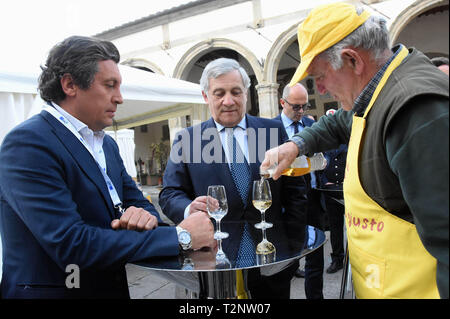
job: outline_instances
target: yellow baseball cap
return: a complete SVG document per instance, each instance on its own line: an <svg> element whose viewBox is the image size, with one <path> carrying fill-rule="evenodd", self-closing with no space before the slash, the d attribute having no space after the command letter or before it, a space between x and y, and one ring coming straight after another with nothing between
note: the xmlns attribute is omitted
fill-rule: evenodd
<svg viewBox="0 0 450 319"><path fill-rule="evenodd" d="M319 6L313 9L305 20L298 27L298 39L301 61L289 85L292 86L307 76L307 69L314 58L319 54L337 43L348 35L365 22L370 16L369 11L363 11L359 16L354 5L340 2Z"/></svg>

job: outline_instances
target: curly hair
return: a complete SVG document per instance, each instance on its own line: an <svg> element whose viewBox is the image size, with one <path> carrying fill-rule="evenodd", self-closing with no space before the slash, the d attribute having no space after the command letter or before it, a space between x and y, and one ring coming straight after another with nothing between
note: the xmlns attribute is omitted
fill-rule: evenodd
<svg viewBox="0 0 450 319"><path fill-rule="evenodd" d="M42 99L48 102L53 101L57 103L65 99L66 96L61 86L60 80L64 75L69 74L72 78L75 84L82 89L88 89L92 83L98 70L98 61L111 60L119 64L120 59L120 55L117 48L111 42L89 37L77 36L71 36L54 46L49 53L45 66L41 66L42 71L38 81L38 87Z"/></svg>

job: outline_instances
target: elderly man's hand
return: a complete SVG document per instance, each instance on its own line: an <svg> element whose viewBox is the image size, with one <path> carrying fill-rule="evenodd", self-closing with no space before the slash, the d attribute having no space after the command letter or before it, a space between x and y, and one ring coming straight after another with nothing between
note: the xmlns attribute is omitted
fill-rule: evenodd
<svg viewBox="0 0 450 319"><path fill-rule="evenodd" d="M207 213L207 196L199 196L193 200L190 205L189 210L189 215L190 215L197 212L202 212Z"/></svg>
<svg viewBox="0 0 450 319"><path fill-rule="evenodd" d="M212 248L216 246L216 242L214 239L214 227L210 219L208 214L203 212L195 212L183 220L179 225L181 227L187 230L191 234L192 242L192 249L196 250L201 248L208 247Z"/></svg>
<svg viewBox="0 0 450 319"><path fill-rule="evenodd" d="M260 171L264 172L271 168L276 167L272 177L275 180L277 180L285 169L289 168L292 163L298 155L298 149L297 145L293 142L288 142L279 146L266 151L264 160L260 167Z"/></svg>
<svg viewBox="0 0 450 319"><path fill-rule="evenodd" d="M141 231L154 229L158 226L158 222L156 217L145 210L141 208L133 207L135 206L129 206L123 214L119 219L114 219L111 223L111 227L114 229L121 229L134 230Z"/></svg>

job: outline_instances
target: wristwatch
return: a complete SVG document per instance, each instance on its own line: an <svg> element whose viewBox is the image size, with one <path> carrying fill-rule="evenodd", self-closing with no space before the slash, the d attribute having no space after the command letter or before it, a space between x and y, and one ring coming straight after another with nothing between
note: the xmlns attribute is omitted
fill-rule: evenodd
<svg viewBox="0 0 450 319"><path fill-rule="evenodd" d="M192 245L192 241L191 234L186 230L179 226L176 226L177 236L178 234L178 240L180 245L183 250L187 250L191 249Z"/></svg>

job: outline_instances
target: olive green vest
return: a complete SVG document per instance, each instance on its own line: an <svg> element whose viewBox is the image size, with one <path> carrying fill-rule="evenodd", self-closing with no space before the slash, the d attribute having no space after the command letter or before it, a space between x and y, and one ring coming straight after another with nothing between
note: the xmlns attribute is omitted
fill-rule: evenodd
<svg viewBox="0 0 450 319"><path fill-rule="evenodd" d="M398 178L390 168L386 155L386 134L392 120L407 104L411 99L420 95L430 95L430 103L434 94L443 96L448 98L448 76L435 67L424 54L414 49L409 49L410 53L407 57L392 74L374 104L367 118L365 133L360 160L360 176L362 185L367 194L381 206L393 214L402 217L411 216L405 220L412 220L411 212L403 198Z"/></svg>

